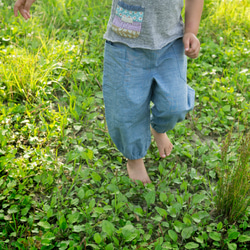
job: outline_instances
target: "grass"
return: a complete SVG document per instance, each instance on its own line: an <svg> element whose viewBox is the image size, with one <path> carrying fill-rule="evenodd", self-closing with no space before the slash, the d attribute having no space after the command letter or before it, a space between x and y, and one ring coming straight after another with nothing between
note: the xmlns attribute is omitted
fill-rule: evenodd
<svg viewBox="0 0 250 250"><path fill-rule="evenodd" d="M224 146L222 150L222 159L223 165L222 170L218 170L220 173L217 196L216 205L220 213L227 217L230 222L233 223L237 222L238 219L244 215L247 209L250 204L250 182L249 169L250 145L249 141L250 133L247 133L240 141L238 161L235 164L233 168L226 168L227 164L226 158L228 149L231 143L230 138L231 134L229 134L224 143Z"/></svg>
<svg viewBox="0 0 250 250"><path fill-rule="evenodd" d="M145 187L140 182L136 184L130 181L125 171L125 160L110 140L105 122L102 89L103 48L104 42L102 38L109 16L111 1L42 1L36 2L32 8L32 19L27 22L20 18L14 18L12 11L13 1L1 1L0 18L0 249L187 249L249 249L250 244L249 169L249 124L250 120L249 105L250 96L249 87L249 1L206 1L199 36L202 48L199 59L188 61L188 82L196 91L196 106L184 122L178 124L168 135L174 143L174 150L168 159L160 160L156 146L153 142L145 159L152 182Z"/></svg>

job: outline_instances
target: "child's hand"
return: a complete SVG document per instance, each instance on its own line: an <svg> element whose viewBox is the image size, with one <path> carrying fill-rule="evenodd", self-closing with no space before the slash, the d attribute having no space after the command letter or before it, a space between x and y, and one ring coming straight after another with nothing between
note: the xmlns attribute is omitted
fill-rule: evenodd
<svg viewBox="0 0 250 250"><path fill-rule="evenodd" d="M183 41L185 50L185 54L189 57L193 59L198 57L200 49L200 42L198 38L193 33L189 32L190 33L185 33L183 37Z"/></svg>
<svg viewBox="0 0 250 250"><path fill-rule="evenodd" d="M17 0L14 6L14 13L17 18L18 14L18 10L21 14L26 20L30 18L30 14L29 12L31 5L36 1L34 0Z"/></svg>

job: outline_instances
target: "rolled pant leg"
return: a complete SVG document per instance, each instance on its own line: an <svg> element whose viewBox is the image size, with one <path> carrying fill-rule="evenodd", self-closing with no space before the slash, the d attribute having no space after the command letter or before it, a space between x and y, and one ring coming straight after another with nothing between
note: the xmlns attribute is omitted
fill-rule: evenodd
<svg viewBox="0 0 250 250"><path fill-rule="evenodd" d="M145 60L137 60L142 57L143 57L142 50L134 50L122 44L112 44L106 43L105 49L104 62L103 89L106 119L110 136L120 152L127 158L132 160L144 157L151 142L150 125L150 109L151 83L149 73L141 63L145 63Z"/></svg>
<svg viewBox="0 0 250 250"><path fill-rule="evenodd" d="M173 129L177 122L179 122L185 119L185 115L194 108L194 102L195 94L194 90L187 85L186 80L186 70L187 68L186 57L184 54L184 47L181 39L177 39L168 50L164 51L164 48L158 56L158 66L155 72L154 76L155 82L153 86L152 97L152 101L154 105L152 109L151 122L151 126L159 133L164 133L169 130Z"/></svg>

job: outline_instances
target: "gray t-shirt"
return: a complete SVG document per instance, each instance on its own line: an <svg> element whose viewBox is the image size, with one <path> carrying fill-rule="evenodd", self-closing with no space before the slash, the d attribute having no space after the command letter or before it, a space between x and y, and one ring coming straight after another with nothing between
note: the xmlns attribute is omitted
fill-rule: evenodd
<svg viewBox="0 0 250 250"><path fill-rule="evenodd" d="M113 0L110 18L107 26L107 30L104 36L105 39L110 41L123 43L133 48L141 48L154 50L159 49L178 38L182 37L184 27L181 13L183 6L183 0L122 0L124 1L117 0Z"/></svg>

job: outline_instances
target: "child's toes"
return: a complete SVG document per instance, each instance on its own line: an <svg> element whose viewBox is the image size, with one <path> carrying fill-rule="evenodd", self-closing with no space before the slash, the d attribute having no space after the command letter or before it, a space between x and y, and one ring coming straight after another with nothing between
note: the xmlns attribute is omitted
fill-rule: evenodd
<svg viewBox="0 0 250 250"><path fill-rule="evenodd" d="M166 156L166 152L165 148L161 148L163 149L159 149L159 153L161 158L165 158Z"/></svg>

